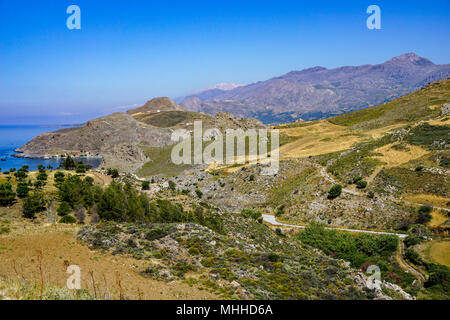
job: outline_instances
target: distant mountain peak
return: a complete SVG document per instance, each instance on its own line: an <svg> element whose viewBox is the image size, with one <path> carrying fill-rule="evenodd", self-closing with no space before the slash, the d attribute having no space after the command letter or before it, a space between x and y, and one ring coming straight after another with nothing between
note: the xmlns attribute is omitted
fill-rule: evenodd
<svg viewBox="0 0 450 320"><path fill-rule="evenodd" d="M414 53L406 53L388 60L386 63L396 63L407 64L426 65L434 65L434 63L429 60L425 58L421 57Z"/></svg>
<svg viewBox="0 0 450 320"><path fill-rule="evenodd" d="M218 89L217 90L227 91L232 90L239 87L245 86L245 84L226 83L218 83L218 84L201 89L194 92L191 92L189 95L197 94L210 90Z"/></svg>

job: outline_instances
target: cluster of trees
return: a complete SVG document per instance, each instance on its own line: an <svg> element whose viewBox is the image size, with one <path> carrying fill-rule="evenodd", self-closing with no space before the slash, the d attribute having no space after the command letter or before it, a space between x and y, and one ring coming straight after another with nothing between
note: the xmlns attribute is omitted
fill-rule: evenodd
<svg viewBox="0 0 450 320"><path fill-rule="evenodd" d="M55 172L55 185L58 189L58 196L60 203L57 209L58 215L64 216L70 213L76 209L77 212L80 212L82 207L83 210L92 208L95 204L99 202L103 191L101 187L94 184L94 179L88 176L83 178L77 175L70 175L65 176L63 172Z"/></svg>
<svg viewBox="0 0 450 320"><path fill-rule="evenodd" d="M77 174L78 173L82 174L91 169L93 167L89 165L85 165L82 161L75 161L72 157L68 156L67 156L60 162L60 166L59 167L64 169L67 170L75 170Z"/></svg>
<svg viewBox="0 0 450 320"><path fill-rule="evenodd" d="M118 169L113 168L109 168L107 171L107 175L109 175L113 178L117 178L119 177L119 173Z"/></svg>
<svg viewBox="0 0 450 320"><path fill-rule="evenodd" d="M298 239L305 243L321 250L327 254L350 262L352 266L358 268L367 262L372 262L376 263L378 259L384 260L391 255L397 250L398 240L397 236L385 235L378 236L366 234L355 235L345 232L339 232L335 230L330 230L326 229L324 224L318 223L312 223L306 227L305 231L298 234Z"/></svg>
<svg viewBox="0 0 450 320"><path fill-rule="evenodd" d="M105 220L128 222L169 223L194 222L208 227L218 232L223 232L223 226L221 220L214 215L209 211L201 207L197 207L190 211L185 211L180 204L174 204L167 200L158 200L150 202L145 195L139 192L129 183L122 184L122 183L113 182L106 188L105 188L98 203L98 213L100 217Z"/></svg>
<svg viewBox="0 0 450 320"><path fill-rule="evenodd" d="M261 223L262 223L263 219L262 218L262 213L258 210L247 209L243 209L241 212L242 215L247 218L251 218Z"/></svg>

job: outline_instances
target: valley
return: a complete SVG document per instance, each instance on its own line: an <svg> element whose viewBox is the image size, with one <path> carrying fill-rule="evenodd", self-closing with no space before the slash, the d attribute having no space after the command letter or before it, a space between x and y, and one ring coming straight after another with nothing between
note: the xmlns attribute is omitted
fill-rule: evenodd
<svg viewBox="0 0 450 320"><path fill-rule="evenodd" d="M0 177L4 197L18 191L19 183L28 182L29 195L9 201L0 211L0 258L5 262L0 269L0 294L8 298L39 298L41 288L38 282L44 277L46 298L123 299L449 299L448 276L448 233L450 226L449 124L450 80L445 79L427 85L417 91L381 105L322 120L296 122L270 127L254 119L242 119L227 113L212 115L184 110L170 99L158 97L139 108L90 121L82 127L67 129L40 135L18 150L27 155L64 156L62 160L85 153L102 156L104 163L97 169L79 170L78 166L52 171L26 172L26 179L14 172L4 172ZM203 120L203 129L266 129L280 131L279 171L271 175L262 175L266 163L193 165L176 165L171 162L171 131L178 129L192 130L194 120ZM64 289L66 264L80 265L84 273L83 288L76 296ZM45 206L35 210L32 219L23 217L30 196L37 194L45 198ZM367 268L376 264L381 270L381 283L374 289L367 286ZM42 261L44 275L40 274L37 261Z"/></svg>

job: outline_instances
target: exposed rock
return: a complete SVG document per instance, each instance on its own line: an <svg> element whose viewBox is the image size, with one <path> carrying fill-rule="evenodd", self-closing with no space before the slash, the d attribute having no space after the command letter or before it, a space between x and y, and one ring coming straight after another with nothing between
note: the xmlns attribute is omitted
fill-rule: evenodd
<svg viewBox="0 0 450 320"><path fill-rule="evenodd" d="M444 116L450 113L450 103L446 103L448 104L444 104L442 107L440 113L441 111L440 115L443 116Z"/></svg>

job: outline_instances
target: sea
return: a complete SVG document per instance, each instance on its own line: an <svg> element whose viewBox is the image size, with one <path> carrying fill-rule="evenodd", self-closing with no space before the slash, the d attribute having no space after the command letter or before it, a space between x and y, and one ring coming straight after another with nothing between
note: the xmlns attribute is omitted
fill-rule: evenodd
<svg viewBox="0 0 450 320"><path fill-rule="evenodd" d="M30 169L28 170L37 170L38 165L42 165L46 167L51 166L55 169L60 165L60 159L39 159L17 158L13 154L17 154L14 150L20 147L41 133L49 132L68 127L69 126L50 126L28 125L5 125L0 127L0 172L8 171L12 168L20 169L24 165L28 165ZM83 163L91 165L93 168L97 168L101 163L101 158L79 158Z"/></svg>

